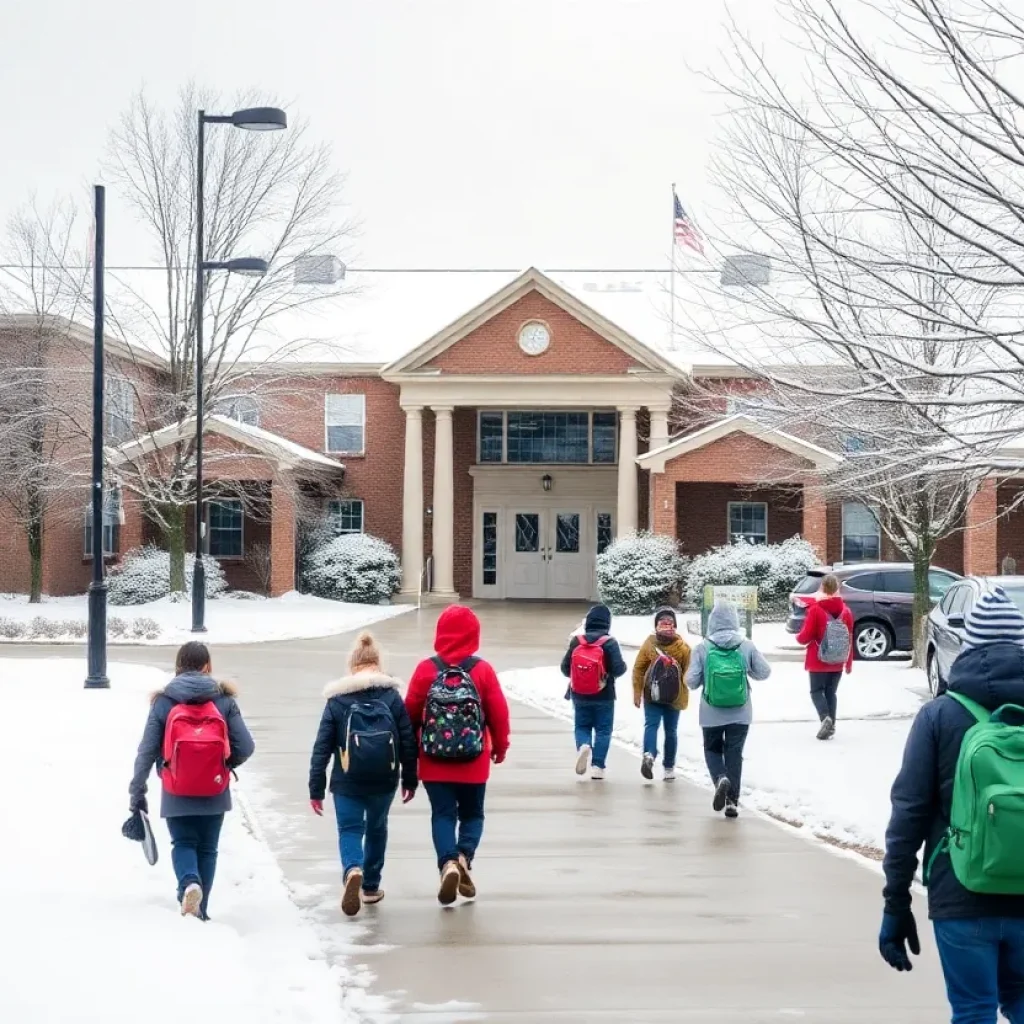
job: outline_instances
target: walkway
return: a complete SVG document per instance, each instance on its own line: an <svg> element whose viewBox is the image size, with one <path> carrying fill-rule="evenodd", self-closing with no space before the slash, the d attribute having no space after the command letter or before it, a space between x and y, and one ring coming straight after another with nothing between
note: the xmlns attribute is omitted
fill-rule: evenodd
<svg viewBox="0 0 1024 1024"><path fill-rule="evenodd" d="M515 1024L748 1024L800 1020L815 1024L934 1024L948 1017L933 944L919 907L927 951L911 976L898 976L880 961L876 947L882 879L873 870L820 848L752 815L730 823L711 814L709 794L683 782L642 786L635 756L614 747L604 784L576 781L566 724L522 705L513 705L513 742L508 762L493 772L485 836L475 872L480 900L445 911L438 907L425 792L393 814L385 883L387 899L351 923L336 909L339 880L333 818L315 819L308 810L306 783L309 750L321 707L320 691L326 679L341 672L351 636L217 651L217 673L241 679L243 708L256 736L258 755L245 782L260 813L261 824L297 897L320 926L331 954L343 954L375 975L369 992L390 998L395 1024L457 1024L472 1021ZM499 668L555 664L580 608L505 604L478 608L484 624L484 651ZM388 652L388 669L407 678L415 661L431 648L435 612L423 610L383 622L375 630ZM132 650L131 660L166 661L166 652Z"/></svg>

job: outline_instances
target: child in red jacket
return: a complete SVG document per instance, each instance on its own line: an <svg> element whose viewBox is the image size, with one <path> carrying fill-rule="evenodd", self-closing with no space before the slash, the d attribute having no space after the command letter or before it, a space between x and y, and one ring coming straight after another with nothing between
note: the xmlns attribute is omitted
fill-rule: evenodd
<svg viewBox="0 0 1024 1024"><path fill-rule="evenodd" d="M854 619L848 607L839 595L839 582L832 573L823 578L817 598L809 605L804 625L797 637L797 642L806 647L805 667L809 674L811 698L821 722L817 735L818 740L829 740L834 736L837 716L837 692L844 668L848 674L852 668ZM835 630L829 638L828 646L833 660L826 661L822 659L823 642L832 620L840 621L845 627L845 639L840 635L837 640ZM833 648L838 642L838 650Z"/></svg>
<svg viewBox="0 0 1024 1024"><path fill-rule="evenodd" d="M418 776L430 799L432 835L440 872L439 903L450 906L458 894L471 899L477 893L469 872L483 832L485 791L491 763L501 764L509 747L509 710L493 666L475 655L480 645L480 622L473 612L464 606L452 605L442 612L436 625L435 656L419 663L410 680L406 697L406 706L420 745Z"/></svg>

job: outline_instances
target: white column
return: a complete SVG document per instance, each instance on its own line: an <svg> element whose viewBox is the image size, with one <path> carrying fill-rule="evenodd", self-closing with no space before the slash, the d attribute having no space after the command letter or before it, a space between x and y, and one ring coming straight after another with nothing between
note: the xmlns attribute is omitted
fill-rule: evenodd
<svg viewBox="0 0 1024 1024"><path fill-rule="evenodd" d="M667 444L669 439L668 418L668 409L650 408L650 433L649 450L654 450Z"/></svg>
<svg viewBox="0 0 1024 1024"><path fill-rule="evenodd" d="M637 474L636 460L637 456L636 408L619 408L620 436L618 456L617 535L622 536L636 530L638 513Z"/></svg>
<svg viewBox="0 0 1024 1024"><path fill-rule="evenodd" d="M433 484L433 592L446 596L454 596L453 560L454 556L454 482L453 459L453 409L449 407L433 407L435 418L435 456Z"/></svg>
<svg viewBox="0 0 1024 1024"><path fill-rule="evenodd" d="M402 543L402 594L409 598L415 598L419 592L420 580L424 562L423 551L423 453L422 408L408 407L404 410L406 415L403 484Z"/></svg>

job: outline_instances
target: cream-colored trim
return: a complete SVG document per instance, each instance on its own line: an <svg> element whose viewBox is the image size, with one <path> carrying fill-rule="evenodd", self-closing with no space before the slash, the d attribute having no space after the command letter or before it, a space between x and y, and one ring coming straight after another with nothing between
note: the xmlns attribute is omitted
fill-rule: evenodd
<svg viewBox="0 0 1024 1024"><path fill-rule="evenodd" d="M843 463L843 458L816 445L779 430L763 425L743 414L737 414L690 434L675 440L666 445L639 456L636 460L637 464L655 473L663 473L667 463L678 457L689 453L737 432L742 432L789 453L808 460L816 469L826 471L833 470Z"/></svg>
<svg viewBox="0 0 1024 1024"><path fill-rule="evenodd" d="M405 355L384 367L380 375L388 380L421 366L465 337L478 327L496 316L531 291L536 291L649 369L659 371L676 379L685 375L680 368L581 301L538 269L531 267L510 283Z"/></svg>

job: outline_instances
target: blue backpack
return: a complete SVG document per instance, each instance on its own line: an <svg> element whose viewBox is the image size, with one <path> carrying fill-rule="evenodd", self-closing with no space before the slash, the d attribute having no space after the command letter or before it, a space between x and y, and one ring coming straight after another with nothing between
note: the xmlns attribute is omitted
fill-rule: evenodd
<svg viewBox="0 0 1024 1024"><path fill-rule="evenodd" d="M359 782L378 782L386 779L397 778L399 762L399 739L396 721L389 707L383 701L371 699L351 702L344 728L343 742L339 750L340 768L347 778Z"/></svg>

